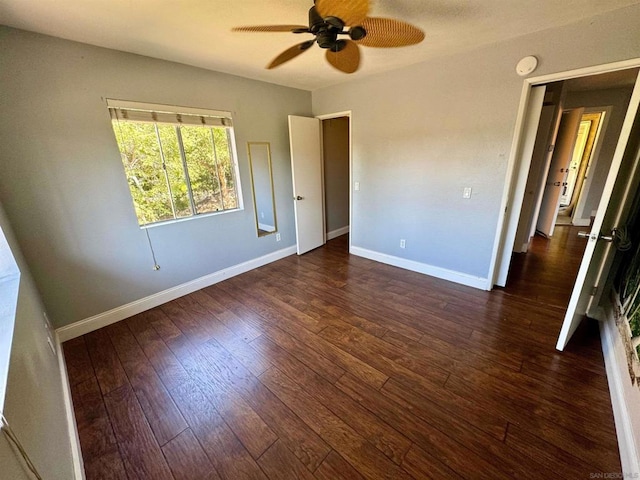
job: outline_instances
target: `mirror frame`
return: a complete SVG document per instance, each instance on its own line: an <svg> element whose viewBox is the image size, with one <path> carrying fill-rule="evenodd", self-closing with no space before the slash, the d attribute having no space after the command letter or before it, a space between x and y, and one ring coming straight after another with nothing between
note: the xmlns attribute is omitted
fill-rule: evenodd
<svg viewBox="0 0 640 480"><path fill-rule="evenodd" d="M273 177L273 171L270 147L270 142L263 142L251 141L247 143L247 147L249 162L254 210L255 224L258 237L264 237L278 232L277 216L276 209L275 195ZM259 222L257 204L254 171L254 161L252 155L252 147L265 147L266 149L268 169L268 181L270 182L271 192L271 202L273 211L274 229L272 232L261 231L259 227Z"/></svg>

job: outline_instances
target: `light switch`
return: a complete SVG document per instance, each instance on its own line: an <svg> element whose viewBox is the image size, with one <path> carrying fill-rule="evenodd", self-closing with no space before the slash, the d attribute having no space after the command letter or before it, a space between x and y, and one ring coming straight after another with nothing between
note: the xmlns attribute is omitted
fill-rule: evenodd
<svg viewBox="0 0 640 480"><path fill-rule="evenodd" d="M355 191L359 191L360 189L360 184L359 182L355 182L354 185L354 189Z"/></svg>
<svg viewBox="0 0 640 480"><path fill-rule="evenodd" d="M471 197L472 192L472 188L470 187L465 187L463 190L463 198L468 199L472 198Z"/></svg>

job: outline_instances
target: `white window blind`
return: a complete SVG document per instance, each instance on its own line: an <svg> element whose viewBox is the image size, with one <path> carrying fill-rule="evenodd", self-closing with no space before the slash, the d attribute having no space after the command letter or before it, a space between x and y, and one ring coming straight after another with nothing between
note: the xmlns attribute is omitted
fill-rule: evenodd
<svg viewBox="0 0 640 480"><path fill-rule="evenodd" d="M123 120L135 122L149 122L165 124L220 127L231 127L233 124L230 112L201 110L188 107L179 107L114 100L107 100L107 104L112 120Z"/></svg>

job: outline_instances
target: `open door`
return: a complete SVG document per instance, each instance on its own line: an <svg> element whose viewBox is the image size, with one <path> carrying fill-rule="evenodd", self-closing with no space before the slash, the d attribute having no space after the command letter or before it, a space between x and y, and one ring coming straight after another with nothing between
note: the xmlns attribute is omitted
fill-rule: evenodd
<svg viewBox="0 0 640 480"><path fill-rule="evenodd" d="M640 119L637 115L640 101L640 75L638 75L621 132L594 221L591 232L580 232L588 241L570 300L556 347L559 350L563 350L586 314L592 312L597 305L615 253L611 240L612 229L623 225L627 218L629 210L638 182L638 168L639 158L638 145L636 141L629 142L630 137L636 139L640 133Z"/></svg>
<svg viewBox="0 0 640 480"><path fill-rule="evenodd" d="M320 120L315 118L288 116L289 124L291 159L293 183L293 192L298 256L324 244L324 223L323 200L321 140L320 133Z"/></svg>
<svg viewBox="0 0 640 480"><path fill-rule="evenodd" d="M560 205L560 198L573 152L584 108L578 108L563 113L555 144L554 150L545 186L544 193L537 224L535 229L547 237L552 237Z"/></svg>

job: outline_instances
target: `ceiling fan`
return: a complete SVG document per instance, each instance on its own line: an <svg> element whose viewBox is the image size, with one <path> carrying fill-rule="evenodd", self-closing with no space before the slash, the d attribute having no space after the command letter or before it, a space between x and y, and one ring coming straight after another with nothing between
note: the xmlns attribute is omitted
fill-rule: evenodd
<svg viewBox="0 0 640 480"><path fill-rule="evenodd" d="M233 31L244 32L290 32L296 34L313 34L314 38L290 47L275 58L266 68L271 69L279 66L305 52L316 43L321 48L326 49L326 59L335 68L345 73L354 73L360 66L360 52L359 45L370 47L386 48L412 45L421 42L425 36L423 31L408 23L394 19L368 16L369 10L369 0L314 0L314 5L309 11L309 25L276 25L242 26L233 28Z"/></svg>

